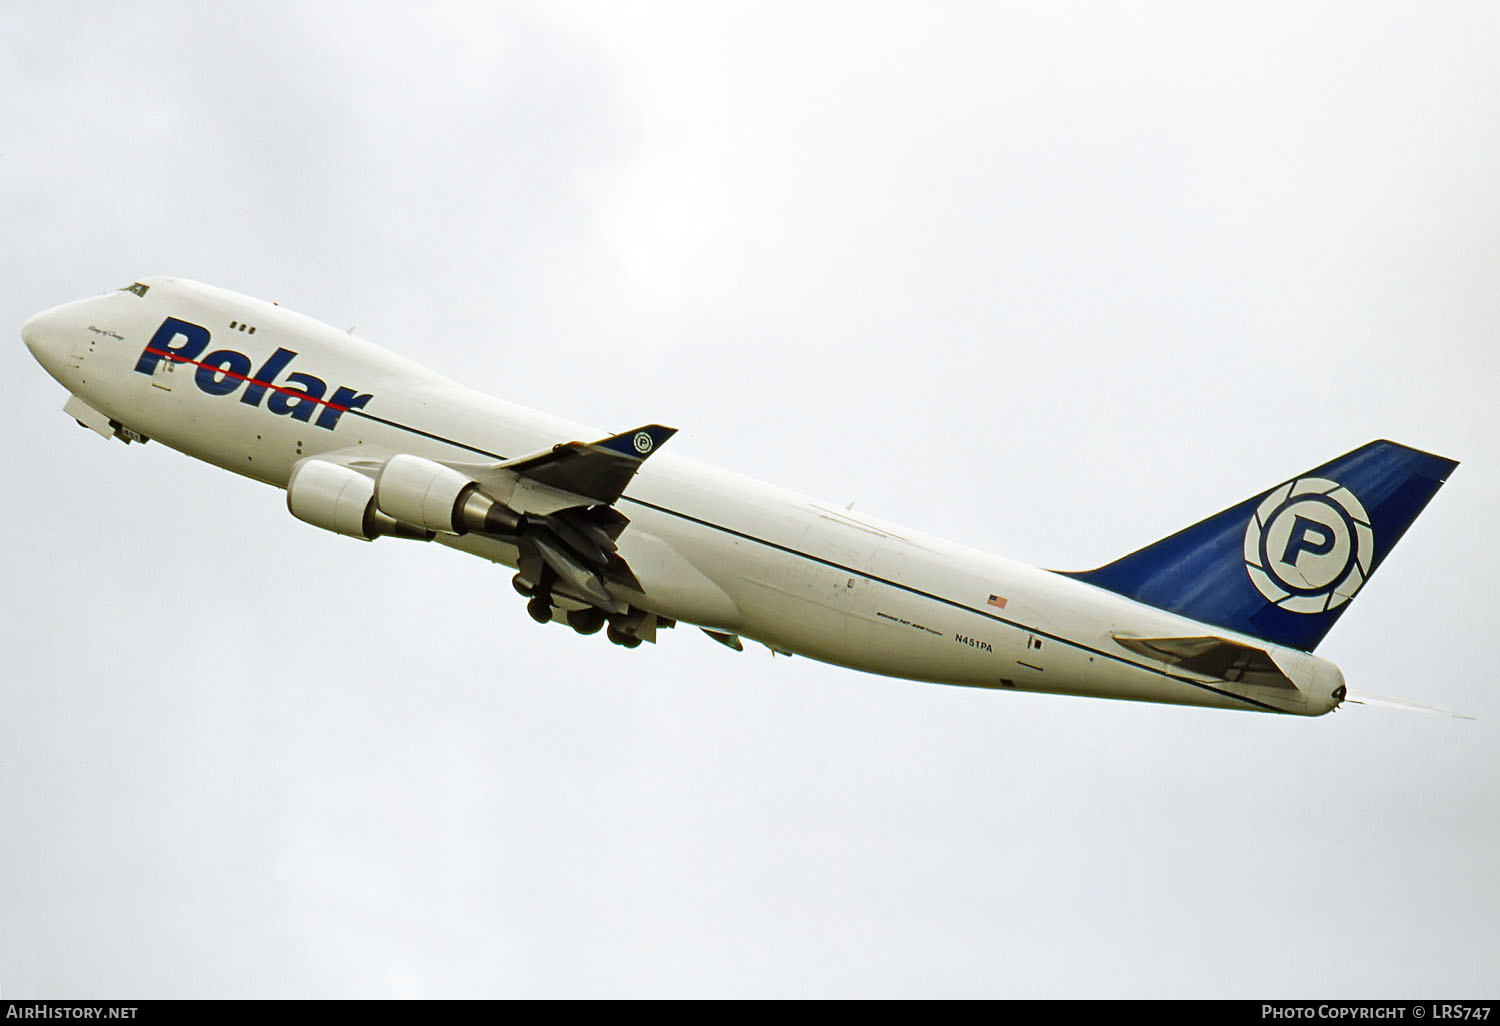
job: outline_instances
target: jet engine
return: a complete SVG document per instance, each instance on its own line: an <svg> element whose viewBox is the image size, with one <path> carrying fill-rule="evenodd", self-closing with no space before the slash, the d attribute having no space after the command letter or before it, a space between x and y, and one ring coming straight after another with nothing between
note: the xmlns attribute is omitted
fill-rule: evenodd
<svg viewBox="0 0 1500 1026"><path fill-rule="evenodd" d="M368 477L346 466L314 458L300 461L294 466L287 487L287 502L290 512L299 519L329 531L368 541L384 535L429 540L434 536L431 531L414 527L382 513L375 502L375 482Z"/></svg>
<svg viewBox="0 0 1500 1026"><path fill-rule="evenodd" d="M375 501L380 511L397 520L419 525L429 530L452 534L480 533L507 536L516 535L522 526L522 517L508 507L483 493L478 483L463 473L433 461L407 454L389 457L382 467L374 484Z"/></svg>

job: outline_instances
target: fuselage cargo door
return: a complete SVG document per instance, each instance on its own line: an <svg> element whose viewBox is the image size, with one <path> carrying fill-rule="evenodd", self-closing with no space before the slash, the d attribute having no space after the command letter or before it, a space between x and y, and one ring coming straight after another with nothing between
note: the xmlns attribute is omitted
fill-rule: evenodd
<svg viewBox="0 0 1500 1026"><path fill-rule="evenodd" d="M812 650L831 644L832 649L822 656L851 666L868 632L870 583L867 574L874 554L882 539L880 533L843 521L815 506L820 515L802 533L787 579L786 594L796 608Z"/></svg>
<svg viewBox="0 0 1500 1026"><path fill-rule="evenodd" d="M178 362L171 359L165 358L157 361L151 376L151 383L153 387L167 391L171 391L179 368Z"/></svg>

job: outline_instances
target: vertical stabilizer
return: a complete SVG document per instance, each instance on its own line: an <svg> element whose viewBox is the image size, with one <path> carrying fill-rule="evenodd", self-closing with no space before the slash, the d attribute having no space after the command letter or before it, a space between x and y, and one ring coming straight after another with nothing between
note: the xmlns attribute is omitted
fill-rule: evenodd
<svg viewBox="0 0 1500 1026"><path fill-rule="evenodd" d="M1289 647L1310 651L1319 643L1457 465L1455 461L1383 440L1371 443L1242 502L1218 514L1096 570L1066 574L1149 605Z"/></svg>

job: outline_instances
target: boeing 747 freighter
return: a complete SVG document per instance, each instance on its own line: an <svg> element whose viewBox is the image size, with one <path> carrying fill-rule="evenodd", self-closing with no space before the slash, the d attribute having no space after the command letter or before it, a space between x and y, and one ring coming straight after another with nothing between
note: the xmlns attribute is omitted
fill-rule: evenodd
<svg viewBox="0 0 1500 1026"><path fill-rule="evenodd" d="M441 543L508 567L531 616L632 648L679 624L692 624L731 649L749 638L774 650L880 674L925 682L1307 715L1326 714L1347 697L1342 673L1313 651L1456 466L1454 461L1387 441L1375 441L1283 482L1100 569L1068 573L1031 568L660 451L675 431L654 423L610 434L478 393L352 335L265 301L177 278L148 278L117 291L48 309L27 321L21 334L36 359L70 394L63 409L86 428L128 442L157 441L191 456L285 490L289 512L309 524L357 539Z"/></svg>

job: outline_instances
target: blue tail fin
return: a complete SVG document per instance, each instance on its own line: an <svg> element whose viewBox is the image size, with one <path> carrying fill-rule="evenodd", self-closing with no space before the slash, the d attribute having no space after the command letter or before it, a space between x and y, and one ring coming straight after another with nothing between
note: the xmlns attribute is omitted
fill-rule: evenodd
<svg viewBox="0 0 1500 1026"><path fill-rule="evenodd" d="M1347 608L1349 601L1376 569L1454 469L1458 462L1386 441L1377 440L1101 568L1067 575L1162 609L1285 646L1312 651Z"/></svg>

